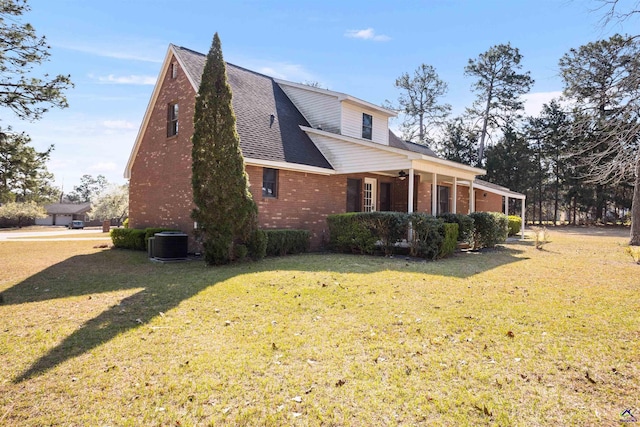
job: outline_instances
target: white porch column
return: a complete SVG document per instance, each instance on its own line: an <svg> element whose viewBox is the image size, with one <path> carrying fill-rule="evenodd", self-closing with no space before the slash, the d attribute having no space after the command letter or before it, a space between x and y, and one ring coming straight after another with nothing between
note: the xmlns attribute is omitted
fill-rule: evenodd
<svg viewBox="0 0 640 427"><path fill-rule="evenodd" d="M452 202L452 213L457 214L457 177L454 177L453 180Z"/></svg>
<svg viewBox="0 0 640 427"><path fill-rule="evenodd" d="M437 177L438 177L437 173L433 172L432 193L432 208L431 212L432 216L436 216L438 214L437 210L438 204L437 181Z"/></svg>
<svg viewBox="0 0 640 427"><path fill-rule="evenodd" d="M505 196L504 215L508 215L509 198L508 196Z"/></svg>
<svg viewBox="0 0 640 427"><path fill-rule="evenodd" d="M469 213L471 213L475 212L475 193L474 188L473 181L470 181L469 192Z"/></svg>
<svg viewBox="0 0 640 427"><path fill-rule="evenodd" d="M411 168L409 169L409 173L408 180L409 178L408 189L408 207L407 211L408 213L412 213L413 212L414 200L414 170L415 169Z"/></svg>
<svg viewBox="0 0 640 427"><path fill-rule="evenodd" d="M521 201L522 205L521 216L522 223L521 228L521 238L524 239L525 221L525 198L522 198Z"/></svg>

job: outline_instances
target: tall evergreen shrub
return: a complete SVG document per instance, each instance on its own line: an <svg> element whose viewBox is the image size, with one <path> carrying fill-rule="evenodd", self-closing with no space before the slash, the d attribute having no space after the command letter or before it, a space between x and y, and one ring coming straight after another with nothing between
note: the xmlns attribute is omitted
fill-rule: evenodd
<svg viewBox="0 0 640 427"><path fill-rule="evenodd" d="M233 111L231 89L227 81L226 68L222 53L220 38L216 32L207 57L196 101L194 119L194 133L192 139L192 183L195 206L191 216L198 224L198 235L203 241L205 261L210 265L228 263L234 259L234 244L245 244L257 227L257 209L250 192L236 127L236 119Z"/></svg>

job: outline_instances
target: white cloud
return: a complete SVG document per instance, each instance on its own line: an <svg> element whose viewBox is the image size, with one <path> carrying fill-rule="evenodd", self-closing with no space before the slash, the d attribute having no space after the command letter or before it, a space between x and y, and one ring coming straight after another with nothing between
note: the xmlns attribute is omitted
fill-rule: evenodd
<svg viewBox="0 0 640 427"><path fill-rule="evenodd" d="M349 30L345 33L345 37L354 38L365 40L380 41L380 42L392 40L389 36L385 35L379 35L375 34L374 28L366 28L368 29L356 30Z"/></svg>
<svg viewBox="0 0 640 427"><path fill-rule="evenodd" d="M88 45L75 42L65 43L58 44L58 47L97 56L125 60L129 61L131 60L143 62L162 63L162 51L166 49L166 45L142 43L142 44L130 41L124 41L117 46L108 46L97 43Z"/></svg>
<svg viewBox="0 0 640 427"><path fill-rule="evenodd" d="M538 116L542 110L543 105L549 103L552 99L561 97L562 93L561 91L551 91L549 92L544 92L530 93L522 96L524 100L525 115L530 116Z"/></svg>
<svg viewBox="0 0 640 427"><path fill-rule="evenodd" d="M263 74L280 79L294 81L306 81L315 80L312 74L305 69L302 65L285 62L270 62L264 63L256 67L257 71Z"/></svg>
<svg viewBox="0 0 640 427"><path fill-rule="evenodd" d="M114 171L118 169L118 167L115 162L100 162L89 166L89 168L88 169L96 173L103 172L109 172Z"/></svg>
<svg viewBox="0 0 640 427"><path fill-rule="evenodd" d="M102 122L103 126L108 129L135 129L136 125L131 122L124 120L106 120Z"/></svg>
<svg viewBox="0 0 640 427"><path fill-rule="evenodd" d="M156 81L156 76L140 75L116 76L114 74L110 74L107 76L98 76L97 80L102 83L117 84L147 85L155 85ZM93 78L92 74L89 76Z"/></svg>

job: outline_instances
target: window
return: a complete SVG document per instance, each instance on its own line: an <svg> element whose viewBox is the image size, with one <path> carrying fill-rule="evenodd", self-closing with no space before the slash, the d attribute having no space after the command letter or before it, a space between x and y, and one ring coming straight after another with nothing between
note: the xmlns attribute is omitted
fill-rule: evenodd
<svg viewBox="0 0 640 427"><path fill-rule="evenodd" d="M278 169L263 168L263 173L262 196L265 197L276 198L277 196Z"/></svg>
<svg viewBox="0 0 640 427"><path fill-rule="evenodd" d="M363 113L362 126L362 138L371 140L372 138L372 132L373 118L370 114Z"/></svg>
<svg viewBox="0 0 640 427"><path fill-rule="evenodd" d="M364 183L364 189L363 193L364 203L364 207L363 212L372 212L376 210L376 180L371 178L365 178Z"/></svg>
<svg viewBox="0 0 640 427"><path fill-rule="evenodd" d="M381 182L380 185L379 205L380 211L391 211L391 183L385 182L387 183Z"/></svg>
<svg viewBox="0 0 640 427"><path fill-rule="evenodd" d="M442 214L450 212L449 204L450 188L446 186L437 186L438 196L438 210L437 214Z"/></svg>
<svg viewBox="0 0 640 427"><path fill-rule="evenodd" d="M362 195L360 194L362 187L362 180L357 179L353 179L347 178L347 212L360 212L362 205Z"/></svg>
<svg viewBox="0 0 640 427"><path fill-rule="evenodd" d="M178 67L176 63L172 63L170 66L170 78L173 79L177 78L178 71Z"/></svg>
<svg viewBox="0 0 640 427"><path fill-rule="evenodd" d="M172 103L168 105L167 128L167 136L170 137L174 136L178 134L178 112L179 108L177 103Z"/></svg>
<svg viewBox="0 0 640 427"><path fill-rule="evenodd" d="M346 212L361 212L361 179L347 179L347 201Z"/></svg>

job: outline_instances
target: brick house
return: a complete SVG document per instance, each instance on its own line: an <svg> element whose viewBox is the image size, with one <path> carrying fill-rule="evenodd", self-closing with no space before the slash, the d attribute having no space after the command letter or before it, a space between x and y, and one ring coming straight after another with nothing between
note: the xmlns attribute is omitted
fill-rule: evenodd
<svg viewBox="0 0 640 427"><path fill-rule="evenodd" d="M420 211L434 214L453 212L466 214L475 211L504 211L511 197L521 200L523 216L525 196L475 178L485 174L484 170L440 158L429 148L402 140L389 130L388 119L396 113L346 94L269 77L228 63L227 74L232 91L238 132L252 194L259 210L259 223L262 228L297 228L311 230L313 247L318 248L327 237L326 215L354 211ZM130 181L129 225L134 228L157 226L175 227L189 233L195 228L190 214L194 206L191 185L191 142L194 108L206 56L182 47L170 45L126 168L125 175Z"/></svg>

